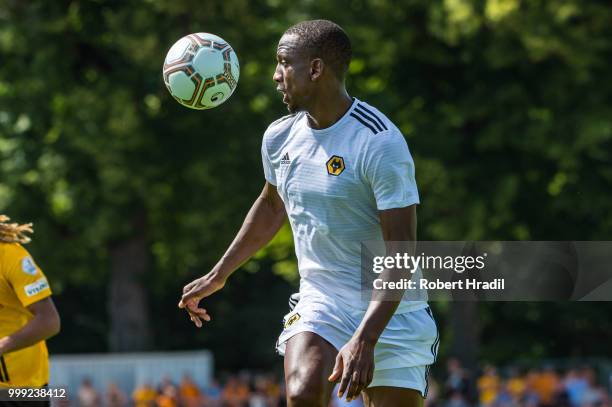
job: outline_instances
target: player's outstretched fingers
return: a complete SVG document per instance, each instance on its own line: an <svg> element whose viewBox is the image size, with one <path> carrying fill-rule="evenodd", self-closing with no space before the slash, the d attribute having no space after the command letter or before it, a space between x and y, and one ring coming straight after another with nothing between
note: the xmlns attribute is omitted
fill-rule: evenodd
<svg viewBox="0 0 612 407"><path fill-rule="evenodd" d="M203 311L189 311L189 314L194 317L204 321L209 322L211 319L211 317L207 314L205 310L201 310Z"/></svg>
<svg viewBox="0 0 612 407"><path fill-rule="evenodd" d="M199 301L195 298L188 298L188 294L185 294L177 306L184 309L187 311L191 321L199 328L202 327L202 320L206 321L210 321L211 319L206 310L197 306Z"/></svg>
<svg viewBox="0 0 612 407"><path fill-rule="evenodd" d="M341 377L343 369L343 362L342 357L340 353L338 353L335 360L335 364L331 374L328 378L328 381L332 382L336 382Z"/></svg>
<svg viewBox="0 0 612 407"><path fill-rule="evenodd" d="M200 328L202 325L201 319L196 316L190 313L189 312L190 319L196 326L196 327Z"/></svg>
<svg viewBox="0 0 612 407"><path fill-rule="evenodd" d="M342 396L348 388L351 378L351 374L353 370L353 363L349 362L350 361L345 361L343 369L342 377L339 388L338 393L338 397L341 398Z"/></svg>
<svg viewBox="0 0 612 407"><path fill-rule="evenodd" d="M211 319L205 308L199 308L195 300L189 300L186 304L186 309L194 322L198 328L202 326L202 320L206 321L210 321Z"/></svg>
<svg viewBox="0 0 612 407"><path fill-rule="evenodd" d="M359 375L358 379L356 379L358 384L356 390L353 395L351 399L352 400L357 399L365 389L368 385L367 380L367 369L366 367L359 369Z"/></svg>
<svg viewBox="0 0 612 407"><path fill-rule="evenodd" d="M209 315L205 309L201 308L198 308L190 311L195 314L200 318L206 321L210 321L211 319L210 315Z"/></svg>
<svg viewBox="0 0 612 407"><path fill-rule="evenodd" d="M351 376L351 380L347 392L346 401L350 401L356 398L357 396L361 391L361 385L360 376L361 376L359 371L353 371L352 375Z"/></svg>
<svg viewBox="0 0 612 407"><path fill-rule="evenodd" d="M199 328L203 326L202 319L204 318L195 313L188 311L189 316L192 322Z"/></svg>
<svg viewBox="0 0 612 407"><path fill-rule="evenodd" d="M358 391L356 393L352 399L356 399L367 387L371 381L370 375L370 371L367 369L362 369L360 374L359 385Z"/></svg>

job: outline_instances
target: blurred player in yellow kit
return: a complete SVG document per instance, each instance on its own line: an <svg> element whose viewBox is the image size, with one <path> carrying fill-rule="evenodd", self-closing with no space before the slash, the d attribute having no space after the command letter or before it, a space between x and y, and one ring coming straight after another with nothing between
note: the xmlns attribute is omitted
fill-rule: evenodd
<svg viewBox="0 0 612 407"><path fill-rule="evenodd" d="M6 389L10 387L41 387L47 385L49 377L48 351L44 340L60 332L60 319L51 297L51 291L47 279L22 244L28 243L31 239L25 234L33 232L30 224L23 225L8 223L9 217L0 214L0 394L6 395ZM7 403L0 401L0 406Z"/></svg>

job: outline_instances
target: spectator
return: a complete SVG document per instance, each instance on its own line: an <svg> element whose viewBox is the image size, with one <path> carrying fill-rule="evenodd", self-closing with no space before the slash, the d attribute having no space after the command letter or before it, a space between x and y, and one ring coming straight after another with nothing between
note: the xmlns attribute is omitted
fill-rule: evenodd
<svg viewBox="0 0 612 407"><path fill-rule="evenodd" d="M137 387L134 391L132 395L133 402L135 407L153 407L155 404L155 400L157 396L157 393L153 387L148 383L146 383L141 386Z"/></svg>
<svg viewBox="0 0 612 407"><path fill-rule="evenodd" d="M586 378L578 373L575 369L570 369L567 373L564 380L564 386L569 398L571 405L576 407L579 406L584 394L588 387L588 382Z"/></svg>
<svg viewBox="0 0 612 407"><path fill-rule="evenodd" d="M447 363L447 370L448 376L444 388L444 396L448 399L454 398L456 403L457 397L461 397L465 401L469 400L469 393L470 393L468 376L457 359L453 358L450 358Z"/></svg>
<svg viewBox="0 0 612 407"><path fill-rule="evenodd" d="M162 383L159 387L158 394L155 400L158 407L178 407L178 390L169 378L165 377L167 378L162 379Z"/></svg>
<svg viewBox="0 0 612 407"><path fill-rule="evenodd" d="M222 393L222 398L223 402L227 404L227 407L240 407L248 401L249 391L248 386L244 384L241 380L234 376L230 376L227 381Z"/></svg>
<svg viewBox="0 0 612 407"><path fill-rule="evenodd" d="M540 400L538 394L535 389L534 384L539 375L539 371L533 369L528 372L526 380L526 386L522 401L526 407L538 407Z"/></svg>
<svg viewBox="0 0 612 407"><path fill-rule="evenodd" d="M559 377L553 369L549 365L540 373L535 375L533 385L534 390L538 395L540 407L552 407L556 389L558 388Z"/></svg>
<svg viewBox="0 0 612 407"><path fill-rule="evenodd" d="M249 401L250 405L258 405L274 407L279 404L280 391L280 387L274 375L269 374L267 375L256 375L253 382L253 388L254 394L251 395ZM265 404L261 404L260 400L262 399Z"/></svg>
<svg viewBox="0 0 612 407"><path fill-rule="evenodd" d="M260 388L261 387L254 386L249 396L248 407L269 407L268 399L267 398L264 389Z"/></svg>
<svg viewBox="0 0 612 407"><path fill-rule="evenodd" d="M97 392L93 386L90 378L84 378L80 387L78 391L78 403L79 407L96 407L100 406L100 398Z"/></svg>
<svg viewBox="0 0 612 407"><path fill-rule="evenodd" d="M449 397L444 405L444 407L470 407L466 400L465 396L463 394L458 391L453 391L450 395L450 397Z"/></svg>
<svg viewBox="0 0 612 407"><path fill-rule="evenodd" d="M587 383L587 387L581 397L580 402L580 407L596 407L603 406L607 398L607 392L603 389L597 386L596 381L596 376L594 370L590 368L585 368L582 372L583 377L585 378Z"/></svg>
<svg viewBox="0 0 612 407"><path fill-rule="evenodd" d="M198 387L189 375L185 374L182 379L179 389L179 397L182 406L187 407L197 407L202 404L202 395Z"/></svg>
<svg viewBox="0 0 612 407"><path fill-rule="evenodd" d="M107 388L106 395L106 407L122 407L126 406L127 402L127 398L125 394L121 391L115 383L110 383Z"/></svg>
<svg viewBox="0 0 612 407"><path fill-rule="evenodd" d="M507 390L510 394L514 402L514 404L518 404L523 397L525 393L526 389L526 382L525 378L520 375L517 369L511 369L509 378L506 385Z"/></svg>
<svg viewBox="0 0 612 407"><path fill-rule="evenodd" d="M500 380L496 370L492 365L485 366L483 375L478 379L477 383L477 387L479 391L479 401L481 407L487 407L492 406L496 399L499 391L500 384Z"/></svg>
<svg viewBox="0 0 612 407"><path fill-rule="evenodd" d="M204 389L204 393L203 396L206 407L218 407L221 403L222 391L217 380L213 379L211 383L208 387Z"/></svg>
<svg viewBox="0 0 612 407"><path fill-rule="evenodd" d="M565 387L564 382L558 380L556 384L556 388L553 396L553 400L552 405L556 407L571 407L571 403L569 399L569 395Z"/></svg>
<svg viewBox="0 0 612 407"><path fill-rule="evenodd" d="M500 386L493 404L496 407L517 407L520 405L514 396L513 396L508 387L508 382L501 382Z"/></svg>

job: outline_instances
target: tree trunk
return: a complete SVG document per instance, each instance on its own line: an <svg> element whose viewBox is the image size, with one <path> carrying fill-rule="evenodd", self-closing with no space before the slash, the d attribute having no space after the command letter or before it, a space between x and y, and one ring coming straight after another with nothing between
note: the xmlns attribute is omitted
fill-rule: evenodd
<svg viewBox="0 0 612 407"><path fill-rule="evenodd" d="M460 361L467 374L468 384L467 401L476 404L478 399L477 394L476 382L478 370L478 359L480 340L480 324L478 308L479 304L475 301L458 301L451 304L450 326L452 334L452 342L450 348L450 357L453 357Z"/></svg>
<svg viewBox="0 0 612 407"><path fill-rule="evenodd" d="M473 372L478 368L478 358L480 329L478 307L477 301L453 302L451 307L450 330L452 333L452 342L450 348L450 356L454 357L460 361L463 367Z"/></svg>
<svg viewBox="0 0 612 407"><path fill-rule="evenodd" d="M110 350L116 352L149 350L151 345L150 317L148 308L146 287L144 286L145 274L148 270L149 262L149 254L146 237L144 216L138 216L134 223L135 235L114 245L110 248L111 264L110 282L108 288L108 311L110 318L110 327L109 340Z"/></svg>

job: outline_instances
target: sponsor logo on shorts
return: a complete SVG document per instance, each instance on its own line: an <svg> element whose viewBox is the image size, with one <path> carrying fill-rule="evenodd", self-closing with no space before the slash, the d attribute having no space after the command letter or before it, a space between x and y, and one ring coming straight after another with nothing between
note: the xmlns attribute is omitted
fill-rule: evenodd
<svg viewBox="0 0 612 407"><path fill-rule="evenodd" d="M39 279L33 283L30 284L25 286L24 289L25 292L27 297L31 297L36 295L44 291L45 290L49 289L49 286L47 281L44 277Z"/></svg>
<svg viewBox="0 0 612 407"><path fill-rule="evenodd" d="M295 313L287 319L284 325L285 330L286 329L290 327L293 324L298 321L301 317L299 313Z"/></svg>
<svg viewBox="0 0 612 407"><path fill-rule="evenodd" d="M22 271L26 273L33 276L37 274L38 270L37 270L36 266L31 258L32 257L26 257L21 260Z"/></svg>

